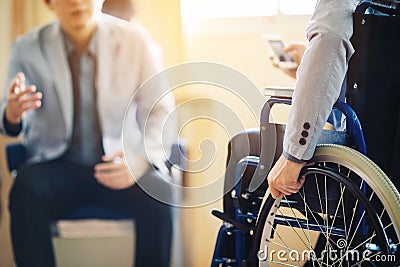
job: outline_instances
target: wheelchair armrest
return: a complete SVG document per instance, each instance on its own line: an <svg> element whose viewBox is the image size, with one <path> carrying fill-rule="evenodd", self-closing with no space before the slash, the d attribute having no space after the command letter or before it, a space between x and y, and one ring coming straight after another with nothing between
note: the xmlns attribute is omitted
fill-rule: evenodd
<svg viewBox="0 0 400 267"><path fill-rule="evenodd" d="M349 104L341 101L337 101L332 108L339 110L346 118L346 127L351 137L351 141L353 141L357 150L366 155L366 146L364 137L361 125L356 113L354 111ZM261 121L260 123L262 127L266 127L270 124L269 120L270 112L272 108L275 104L280 104L291 105L293 101L289 98L283 97L270 97L264 105L262 109L261 116Z"/></svg>
<svg viewBox="0 0 400 267"><path fill-rule="evenodd" d="M294 92L294 88L290 87L284 87L274 86L272 87L265 87L263 94L266 96L280 98L288 98L288 99L292 98L293 92Z"/></svg>
<svg viewBox="0 0 400 267"><path fill-rule="evenodd" d="M373 0L370 2L370 6L374 9L389 15L399 15L400 13L400 1L396 0Z"/></svg>

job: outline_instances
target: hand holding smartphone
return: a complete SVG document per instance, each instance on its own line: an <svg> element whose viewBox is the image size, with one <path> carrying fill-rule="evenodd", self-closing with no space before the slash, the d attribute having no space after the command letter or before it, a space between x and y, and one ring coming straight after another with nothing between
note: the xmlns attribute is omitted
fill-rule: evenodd
<svg viewBox="0 0 400 267"><path fill-rule="evenodd" d="M265 35L263 35L263 37L267 42L267 48L269 52L269 53L274 59L277 63L280 68L285 69L295 69L299 66L298 65L288 53L284 51L285 47L286 47L282 40L279 36Z"/></svg>

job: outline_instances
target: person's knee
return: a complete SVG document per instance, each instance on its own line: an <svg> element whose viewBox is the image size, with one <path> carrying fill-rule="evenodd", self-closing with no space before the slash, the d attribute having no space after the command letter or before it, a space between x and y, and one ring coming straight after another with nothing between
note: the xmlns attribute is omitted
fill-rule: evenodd
<svg viewBox="0 0 400 267"><path fill-rule="evenodd" d="M138 181L139 186L152 198L156 201L158 201L162 203L171 204L172 198L172 185L170 180L158 171L151 169Z"/></svg>
<svg viewBox="0 0 400 267"><path fill-rule="evenodd" d="M10 192L9 201L9 209L12 214L16 211L23 211L26 209L31 209L28 207L33 207L38 206L46 202L44 201L47 199L46 186L34 177L27 175L22 171L16 178L14 183Z"/></svg>

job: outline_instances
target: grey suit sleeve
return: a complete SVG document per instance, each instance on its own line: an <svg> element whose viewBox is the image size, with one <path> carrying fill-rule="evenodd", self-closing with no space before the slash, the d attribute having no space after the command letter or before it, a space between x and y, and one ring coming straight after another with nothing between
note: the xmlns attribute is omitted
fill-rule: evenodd
<svg viewBox="0 0 400 267"><path fill-rule="evenodd" d="M307 28L307 36L309 43L304 55L302 62L298 68L296 88L293 97L293 104L289 116L288 123L284 139L283 149L287 155L299 160L307 160L311 158L314 152L315 148L323 127L332 109L333 104L338 98L347 68L348 62L354 51L350 41L353 32L352 18L352 14L357 4L358 0L320 0L317 4L315 12Z"/></svg>
<svg viewBox="0 0 400 267"><path fill-rule="evenodd" d="M21 122L17 124L12 124L8 122L5 116L4 115L3 120L4 128L8 135L13 136L18 136L22 129L22 122Z"/></svg>
<svg viewBox="0 0 400 267"><path fill-rule="evenodd" d="M0 105L0 132L4 134L12 136L16 136L23 133L26 128L26 118L22 118L22 123L14 127L10 127L10 125L6 125L5 120L5 112L7 105L7 100L9 91L9 87L12 81L18 72L24 72L23 67L20 48L20 39L16 39L13 43L10 57L9 61L6 79L3 91L4 93L3 99ZM26 84L29 84L28 80Z"/></svg>

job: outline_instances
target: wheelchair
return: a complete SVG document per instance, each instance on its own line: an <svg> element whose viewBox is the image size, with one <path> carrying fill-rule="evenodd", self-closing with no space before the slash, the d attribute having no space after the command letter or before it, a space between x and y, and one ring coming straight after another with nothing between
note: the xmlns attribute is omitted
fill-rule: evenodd
<svg viewBox="0 0 400 267"><path fill-rule="evenodd" d="M334 106L346 115L348 132L338 132L324 129L314 156L303 169L301 175L306 176L306 181L299 193L276 200L268 193L266 178L271 165L269 161L275 162L281 153L284 125L270 123L268 119L271 107L276 104L290 104L290 98L270 98L263 108L260 131L251 130L237 134L230 142L225 184L225 189L231 188L224 198L224 213L213 210L213 214L224 221L219 232L211 266L269 266L273 263L280 263L283 259L286 266L357 266L362 260L371 265L364 266L379 266L372 262L373 257L387 258L393 261L397 258L396 254L400 233L400 196L388 177L370 160L357 150L365 152L365 145L360 125L355 113L346 103L338 102ZM255 179L259 185L255 190L251 190L251 183ZM238 152L232 151L239 145L243 148ZM381 266L388 266L386 260ZM277 151L271 156L271 150ZM269 145L277 143L274 148ZM328 253L332 254L331 258L327 257ZM349 148L349 144L357 149Z"/></svg>
<svg viewBox="0 0 400 267"><path fill-rule="evenodd" d="M269 122L271 107L277 104L290 105L291 101L288 96L270 98L263 107L260 122L260 129L252 129L238 134L232 138L229 144L225 183L224 212L213 210L212 214L224 221L219 231L211 265L212 267L223 266L330 266L400 266L400 254L398 250L400 243L400 195L391 181L386 175L373 161L366 157L366 146L360 121L350 105L338 101L334 107L346 117L346 132L324 130L319 141L314 156L301 171L301 176L305 176L305 183L298 193L275 200L270 194L266 178L271 167L281 154L285 125ZM362 17L356 18L355 22L362 21ZM362 121L366 119L362 111ZM348 77L351 83L353 77ZM358 110L359 105L354 103Z"/></svg>

